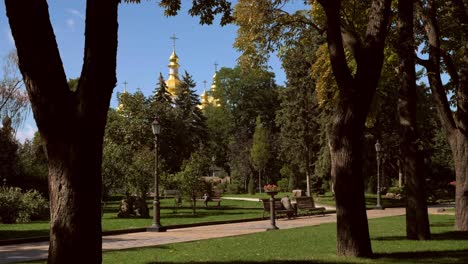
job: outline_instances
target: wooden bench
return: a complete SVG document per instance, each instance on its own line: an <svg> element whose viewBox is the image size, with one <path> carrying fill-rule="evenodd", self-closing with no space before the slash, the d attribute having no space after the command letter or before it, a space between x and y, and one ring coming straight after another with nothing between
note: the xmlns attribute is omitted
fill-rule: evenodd
<svg viewBox="0 0 468 264"><path fill-rule="evenodd" d="M316 207L314 202L313 197L296 197L295 202L296 200L296 209L298 214L301 211L305 211L309 214L311 215L315 213L323 213L321 214L325 215L325 207Z"/></svg>
<svg viewBox="0 0 468 264"><path fill-rule="evenodd" d="M203 198L197 198L196 201L199 201L205 203L206 201L205 207L206 206L208 206L208 203L213 202L217 204L217 207L221 207L220 206L222 200L221 196L221 192L214 192L212 197L211 195L207 201ZM202 195L201 197L203 197Z"/></svg>
<svg viewBox="0 0 468 264"><path fill-rule="evenodd" d="M164 198L173 198L180 197L180 191L178 190L164 190L163 194Z"/></svg>
<svg viewBox="0 0 468 264"><path fill-rule="evenodd" d="M283 205L280 198L275 198L274 202L275 210L276 217L279 218L279 215L285 215L289 218L288 219L295 215L295 210L293 209L286 209ZM265 213L270 214L270 199L268 198L266 199L260 199L261 203L262 201L263 208L264 210L263 211L262 218L265 218Z"/></svg>

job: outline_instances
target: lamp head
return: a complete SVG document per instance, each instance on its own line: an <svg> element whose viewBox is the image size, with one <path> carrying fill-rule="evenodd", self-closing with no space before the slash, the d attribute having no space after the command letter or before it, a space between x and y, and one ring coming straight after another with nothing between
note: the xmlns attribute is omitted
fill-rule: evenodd
<svg viewBox="0 0 468 264"><path fill-rule="evenodd" d="M375 144L375 149L377 153L381 152L382 148L381 145L377 139L377 142Z"/></svg>
<svg viewBox="0 0 468 264"><path fill-rule="evenodd" d="M151 125L153 134L155 135L159 135L161 130L161 127L158 116L155 116L153 121Z"/></svg>

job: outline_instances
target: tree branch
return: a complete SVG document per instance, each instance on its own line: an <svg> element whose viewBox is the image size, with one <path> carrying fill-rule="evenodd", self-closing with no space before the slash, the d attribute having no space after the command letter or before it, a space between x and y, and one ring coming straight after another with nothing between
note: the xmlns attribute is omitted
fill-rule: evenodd
<svg viewBox="0 0 468 264"><path fill-rule="evenodd" d="M12 34L16 45L19 62L19 67L29 94L34 115L37 124L42 133L61 133L61 131L53 131L54 126L48 125L55 120L60 119L66 121L66 115L72 112L71 101L71 94L68 88L66 77L63 67L52 26L50 22L47 1L45 0L36 0L32 1L24 0L4 0Z"/></svg>

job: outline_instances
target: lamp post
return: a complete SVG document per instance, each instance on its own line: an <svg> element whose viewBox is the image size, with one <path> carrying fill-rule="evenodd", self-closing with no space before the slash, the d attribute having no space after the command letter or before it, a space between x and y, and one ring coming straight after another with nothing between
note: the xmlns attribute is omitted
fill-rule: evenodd
<svg viewBox="0 0 468 264"><path fill-rule="evenodd" d="M154 211L153 218L153 222L152 226L147 231L159 232L163 232L168 230L160 224L160 212L159 189L159 184L158 161L158 137L160 133L161 129L158 116L155 117L151 125L152 127L152 131L155 137L154 136L155 148L154 146L155 152L155 160L154 183L154 194L153 207Z"/></svg>
<svg viewBox="0 0 468 264"><path fill-rule="evenodd" d="M382 150L381 144L377 141L375 145L376 154L377 164L377 203L375 207L377 209L383 209L380 199L381 199L380 188L380 154Z"/></svg>

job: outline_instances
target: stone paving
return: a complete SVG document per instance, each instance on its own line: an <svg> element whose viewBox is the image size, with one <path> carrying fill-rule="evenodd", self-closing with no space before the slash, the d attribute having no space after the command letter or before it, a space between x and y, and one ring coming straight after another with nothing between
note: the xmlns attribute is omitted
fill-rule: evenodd
<svg viewBox="0 0 468 264"><path fill-rule="evenodd" d="M259 221L205 226L175 229L171 229L166 232L145 232L106 236L103 237L103 250L114 250L141 247L145 247L166 244L199 240L222 237L235 236L260 232L264 232L270 225L270 220L263 220ZM47 259L48 242L32 243L0 246L0 263L9 263L43 259ZM336 222L336 214L327 214L324 216L297 217L291 220L281 219L276 221L277 226L281 229L293 228L307 226L318 225L324 223ZM390 216L405 215L405 208L388 208L384 210L367 210L368 219ZM437 208L429 208L430 213L437 213Z"/></svg>

